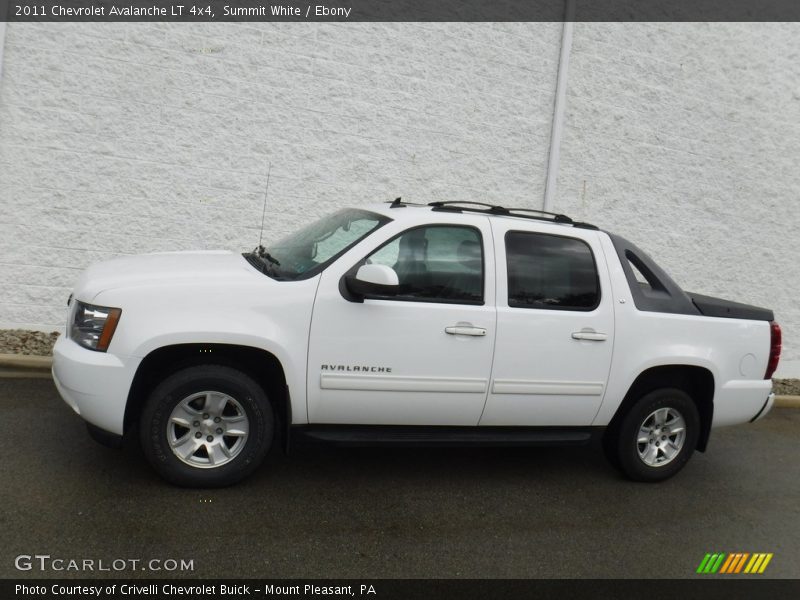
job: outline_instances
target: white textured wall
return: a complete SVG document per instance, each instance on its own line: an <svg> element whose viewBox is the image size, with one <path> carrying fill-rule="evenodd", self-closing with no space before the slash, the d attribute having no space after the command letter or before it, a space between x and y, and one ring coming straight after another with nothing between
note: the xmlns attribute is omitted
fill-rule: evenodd
<svg viewBox="0 0 800 600"><path fill-rule="evenodd" d="M123 253L189 249L251 249L257 242L268 159L273 163L265 240L335 207L402 197L412 200L480 199L538 206L543 190L561 25L487 24L259 24L11 24L7 27L3 78L0 94L0 327L52 329L61 325L67 293L80 270L92 262Z"/></svg>
<svg viewBox="0 0 800 600"><path fill-rule="evenodd" d="M51 330L61 325L66 295L81 268L115 254L180 249L250 249L257 241L267 160L273 162L267 240L335 207L403 196L410 200L473 199L541 208L562 24L71 24L12 24L7 25L0 101L0 326ZM800 376L800 259L794 242L800 221L800 86L800 27L796 24L576 24L567 91L567 108L555 208L624 234L650 252L687 289L773 307L786 333L781 375Z"/></svg>
<svg viewBox="0 0 800 600"><path fill-rule="evenodd" d="M779 375L800 377L800 248L797 243L800 224L800 30L799 24L630 24L576 23L571 59L565 128L555 208L627 236L654 257L685 289L773 308L784 332L784 349Z"/></svg>

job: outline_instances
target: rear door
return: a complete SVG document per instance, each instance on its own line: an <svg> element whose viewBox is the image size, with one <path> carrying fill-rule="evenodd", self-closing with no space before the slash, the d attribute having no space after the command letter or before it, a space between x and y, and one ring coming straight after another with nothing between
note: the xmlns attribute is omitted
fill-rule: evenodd
<svg viewBox="0 0 800 600"><path fill-rule="evenodd" d="M602 402L611 362L614 333L614 319L609 277L597 231L504 219L492 219L492 225L496 246L498 272L497 287L497 333L491 387L480 425L559 426L581 426L591 424Z"/></svg>

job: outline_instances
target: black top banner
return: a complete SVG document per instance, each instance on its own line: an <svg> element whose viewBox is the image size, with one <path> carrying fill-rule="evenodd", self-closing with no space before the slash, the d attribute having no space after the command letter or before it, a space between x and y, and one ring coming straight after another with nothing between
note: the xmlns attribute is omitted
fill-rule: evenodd
<svg viewBox="0 0 800 600"><path fill-rule="evenodd" d="M186 22L198 21L253 22L265 21L282 22L371 22L500 22L569 21L664 22L730 21L744 22L800 21L800 1L796 0L325 0L272 2L253 0L0 0L0 21L17 22L148 22L163 21Z"/></svg>

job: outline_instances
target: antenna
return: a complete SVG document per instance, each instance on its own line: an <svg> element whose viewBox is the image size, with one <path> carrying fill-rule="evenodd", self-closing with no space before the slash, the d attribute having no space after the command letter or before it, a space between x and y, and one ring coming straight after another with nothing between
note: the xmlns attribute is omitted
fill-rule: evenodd
<svg viewBox="0 0 800 600"><path fill-rule="evenodd" d="M260 232L258 248L260 249L263 248L262 243L264 224L267 203L269 183L270 179L271 169L271 160L268 164L268 171L266 184L264 201L262 213L261 229Z"/></svg>

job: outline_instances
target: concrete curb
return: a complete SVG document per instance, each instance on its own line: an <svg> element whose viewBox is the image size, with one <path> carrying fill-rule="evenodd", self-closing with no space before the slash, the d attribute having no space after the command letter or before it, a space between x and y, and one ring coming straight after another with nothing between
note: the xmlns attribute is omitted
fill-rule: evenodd
<svg viewBox="0 0 800 600"><path fill-rule="evenodd" d="M0 378L51 378L52 357L48 356L38 356L7 354L0 354Z"/></svg>
<svg viewBox="0 0 800 600"><path fill-rule="evenodd" d="M794 395L786 395L782 396L776 396L776 398L774 406L780 408L800 408L800 396Z"/></svg>
<svg viewBox="0 0 800 600"><path fill-rule="evenodd" d="M52 357L9 354L0 354L0 378L51 378ZM800 409L800 395L785 395L776 397L774 406L780 408L791 408Z"/></svg>

